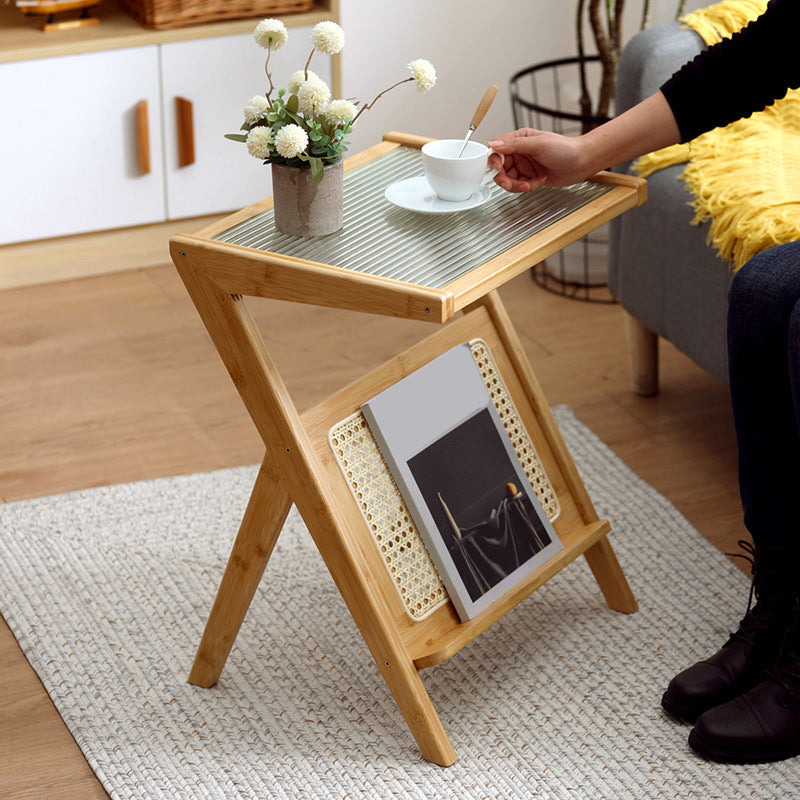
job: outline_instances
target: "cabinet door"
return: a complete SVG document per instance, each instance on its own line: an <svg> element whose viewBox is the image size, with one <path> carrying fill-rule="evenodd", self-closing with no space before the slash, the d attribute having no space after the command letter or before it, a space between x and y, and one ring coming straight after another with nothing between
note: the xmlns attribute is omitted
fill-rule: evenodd
<svg viewBox="0 0 800 800"><path fill-rule="evenodd" d="M237 210L271 194L270 169L248 154L245 145L225 139L224 134L237 132L242 123L244 106L253 95L265 93L268 85L264 69L266 51L256 45L251 34L240 35L165 44L161 46L167 188L168 217L172 219ZM285 86L290 75L303 68L311 50L308 27L289 28L289 40L285 46L271 56L271 69L277 88ZM194 162L181 166L179 142L189 135L179 131L176 97L190 102L193 126ZM330 85L331 75L330 57L316 52L310 68Z"/></svg>
<svg viewBox="0 0 800 800"><path fill-rule="evenodd" d="M0 156L3 212L0 216L0 242L7 243L147 223L164 219L163 166L160 142L161 121L157 47L145 47L0 64L0 106L3 110L3 123L0 127ZM146 163L145 140L147 133L152 137L149 153L149 171ZM137 106L139 138L137 142Z"/></svg>

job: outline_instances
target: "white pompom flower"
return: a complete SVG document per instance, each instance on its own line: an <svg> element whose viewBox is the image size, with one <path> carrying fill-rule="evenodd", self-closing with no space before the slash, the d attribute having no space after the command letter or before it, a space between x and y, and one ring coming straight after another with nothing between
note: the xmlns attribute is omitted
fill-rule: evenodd
<svg viewBox="0 0 800 800"><path fill-rule="evenodd" d="M357 116L357 108L355 104L350 101L342 99L337 99L330 102L325 109L324 114L326 121L335 126L342 126L351 121Z"/></svg>
<svg viewBox="0 0 800 800"><path fill-rule="evenodd" d="M290 124L283 127L275 134L274 145L280 156L288 159L296 157L305 151L308 145L308 136L305 130L297 124Z"/></svg>
<svg viewBox="0 0 800 800"><path fill-rule="evenodd" d="M288 39L288 33L284 23L280 20L271 18L262 20L256 27L254 33L255 41L262 47L266 49L278 50L285 45Z"/></svg>
<svg viewBox="0 0 800 800"><path fill-rule="evenodd" d="M270 103L264 95L258 95L251 98L244 107L244 116L245 120L249 125L253 125L266 117L270 110Z"/></svg>
<svg viewBox="0 0 800 800"><path fill-rule="evenodd" d="M337 23L330 21L323 21L315 25L311 34L311 40L314 48L323 52L329 55L334 55L339 53L343 49L345 41L345 35L343 30Z"/></svg>
<svg viewBox="0 0 800 800"><path fill-rule="evenodd" d="M331 97L331 91L327 84L316 76L304 82L297 91L298 105L299 111L304 114L313 116L323 111L327 105Z"/></svg>
<svg viewBox="0 0 800 800"><path fill-rule="evenodd" d="M246 144L249 153L253 156L260 159L267 159L270 154L269 143L272 131L269 127L259 126L252 129L247 135Z"/></svg>
<svg viewBox="0 0 800 800"><path fill-rule="evenodd" d="M427 91L435 85L436 79L436 72L431 62L425 59L416 59L408 64L408 68L412 71L417 90L421 92Z"/></svg>
<svg viewBox="0 0 800 800"><path fill-rule="evenodd" d="M289 94L297 94L298 90L306 80L321 80L317 74L310 70L307 73L307 79L306 76L306 71L301 69L293 73L288 80L287 87Z"/></svg>

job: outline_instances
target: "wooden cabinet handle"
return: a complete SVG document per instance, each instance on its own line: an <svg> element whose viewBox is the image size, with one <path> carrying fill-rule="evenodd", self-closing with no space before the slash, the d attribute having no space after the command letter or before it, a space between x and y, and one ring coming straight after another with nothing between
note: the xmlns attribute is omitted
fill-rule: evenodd
<svg viewBox="0 0 800 800"><path fill-rule="evenodd" d="M140 100L135 107L137 152L138 166L140 173L148 174L151 170L149 131L148 112L148 100Z"/></svg>
<svg viewBox="0 0 800 800"><path fill-rule="evenodd" d="M178 161L179 167L184 167L195 163L195 151L193 117L193 103L184 97L176 97L177 134L178 142Z"/></svg>

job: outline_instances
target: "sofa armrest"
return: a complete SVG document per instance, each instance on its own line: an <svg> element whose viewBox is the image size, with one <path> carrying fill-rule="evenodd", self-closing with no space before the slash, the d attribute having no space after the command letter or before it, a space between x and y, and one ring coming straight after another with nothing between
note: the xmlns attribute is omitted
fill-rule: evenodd
<svg viewBox="0 0 800 800"><path fill-rule="evenodd" d="M704 44L697 32L682 27L678 21L652 27L638 33L628 43L621 54L617 74L616 99L616 112L620 113L655 92L675 71L702 51Z"/></svg>
<svg viewBox="0 0 800 800"><path fill-rule="evenodd" d="M657 91L672 74L702 51L704 44L697 32L682 27L678 21L652 27L638 33L631 39L622 52L618 66L615 94L615 105L616 115L621 113ZM630 161L615 167L616 171L628 173Z"/></svg>

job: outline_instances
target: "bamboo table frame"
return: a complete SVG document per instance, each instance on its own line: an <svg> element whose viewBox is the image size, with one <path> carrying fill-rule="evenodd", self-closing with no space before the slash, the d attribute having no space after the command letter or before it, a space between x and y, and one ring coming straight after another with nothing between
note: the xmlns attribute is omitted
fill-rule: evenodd
<svg viewBox="0 0 800 800"><path fill-rule="evenodd" d="M585 556L610 608L626 612L636 611L635 600L608 541L609 523L597 516L510 321L495 290L505 282L606 221L645 200L647 184L636 178L602 172L593 179L612 187L604 195L440 289L380 277L219 241L219 234L272 208L269 198L193 235L174 236L169 243L172 259L265 444L266 452L189 676L189 682L208 688L218 679L292 503L296 505L425 758L446 767L457 758L418 672L451 656L579 555ZM557 495L561 510L554 526L565 548L477 617L461 623L449 601L421 620L410 619L369 532L368 525L328 443L328 432L338 422L357 411L366 400L450 348L477 337L486 341ZM244 300L248 295L448 323L427 338L302 415L297 411ZM368 164L399 147L419 147L426 139L388 133L382 143L346 161L346 171Z"/></svg>

